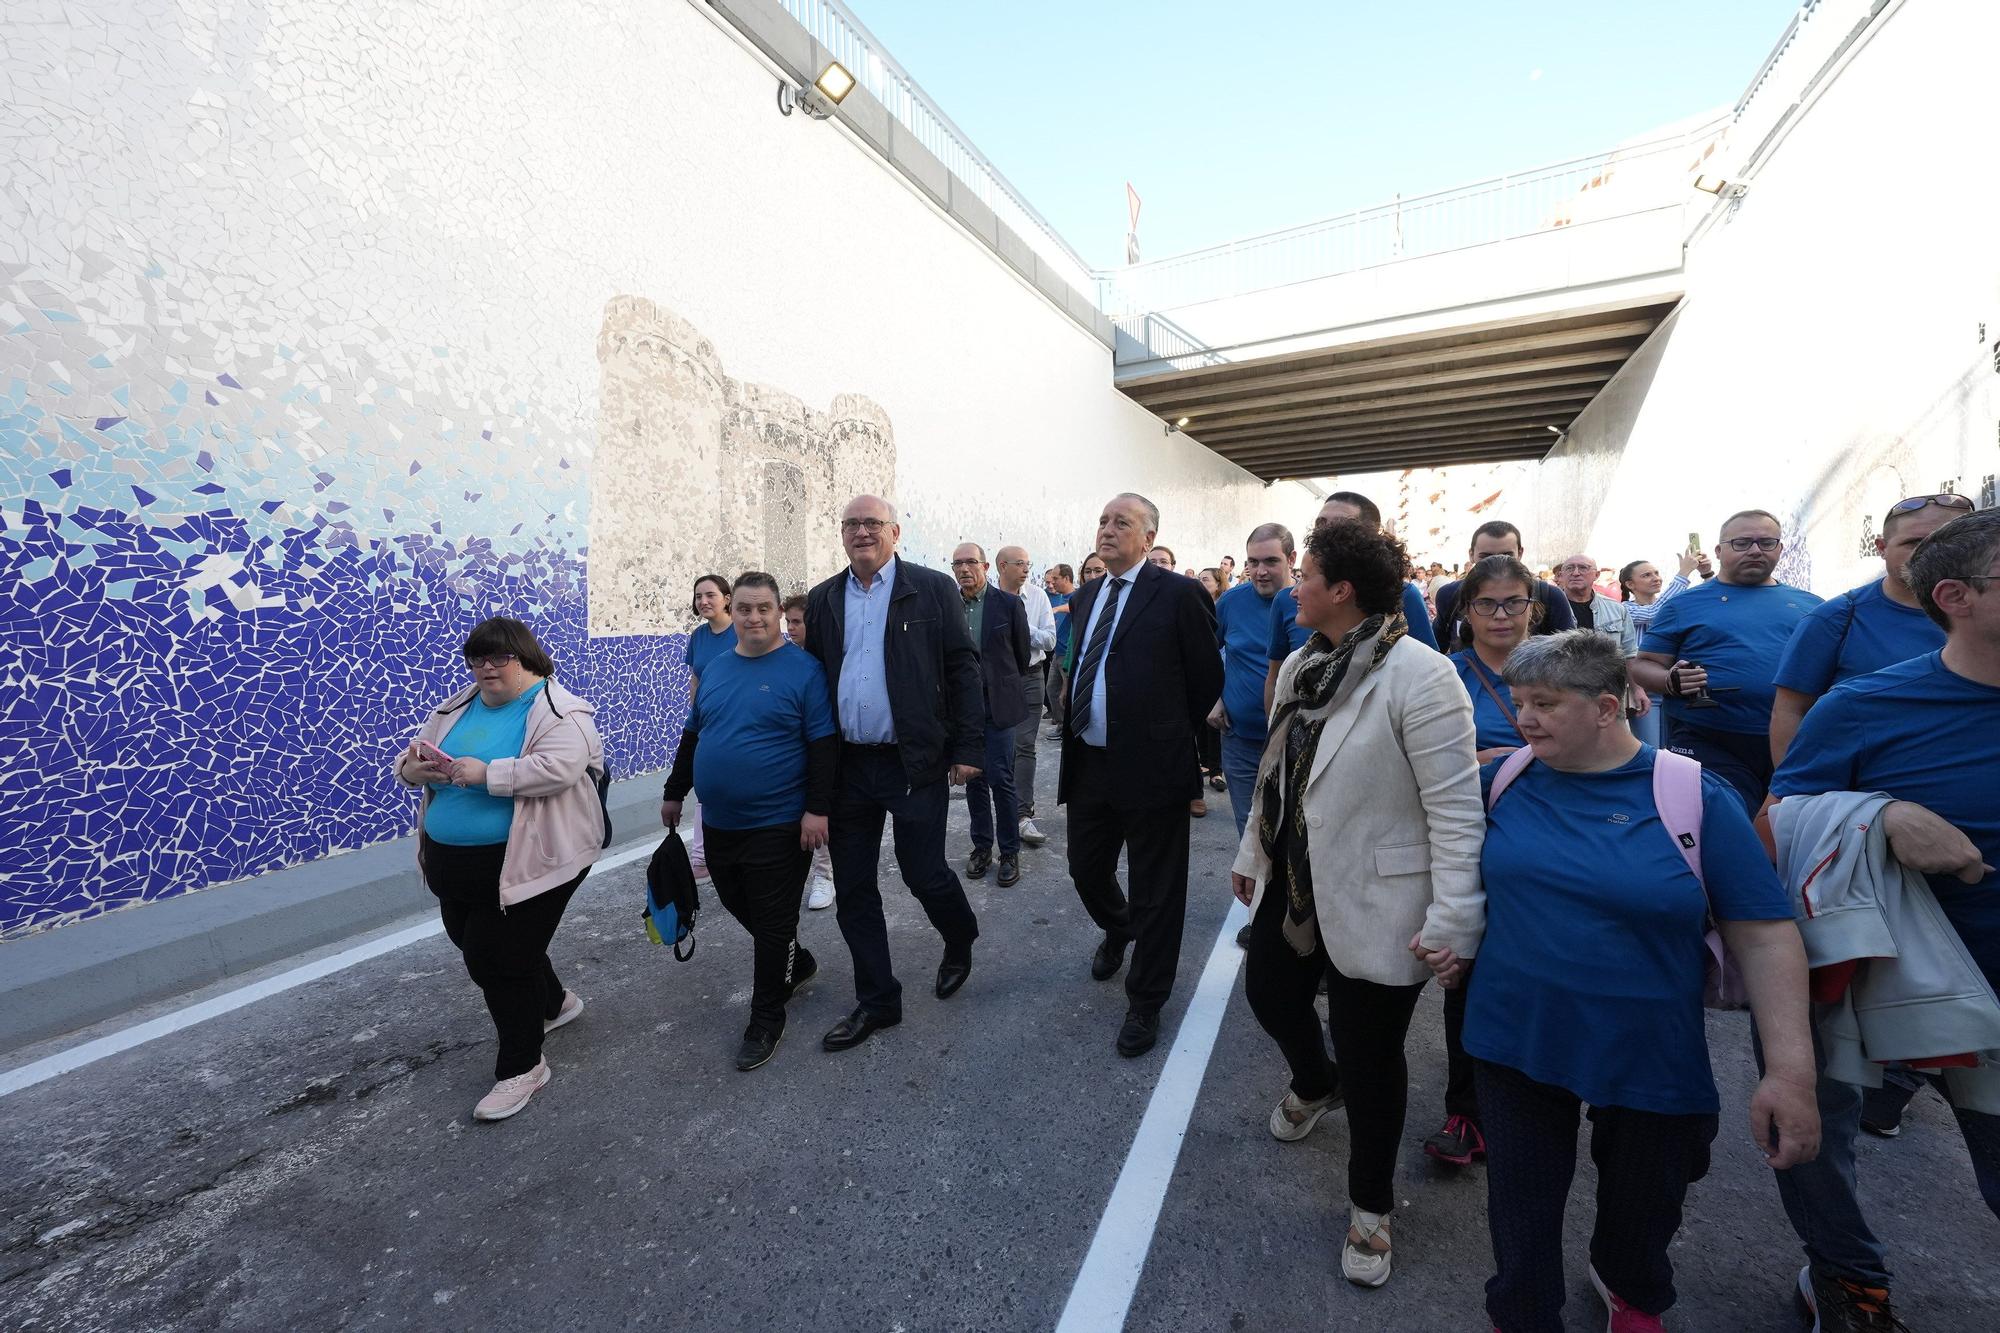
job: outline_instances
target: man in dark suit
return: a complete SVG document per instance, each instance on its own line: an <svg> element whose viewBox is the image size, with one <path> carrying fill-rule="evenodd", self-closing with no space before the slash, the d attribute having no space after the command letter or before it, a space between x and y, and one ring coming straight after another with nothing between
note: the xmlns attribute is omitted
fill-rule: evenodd
<svg viewBox="0 0 2000 1333"><path fill-rule="evenodd" d="M984 687L984 760L981 774L966 784L973 847L964 871L971 879L983 879L991 865L997 827L1000 856L997 883L1008 888L1019 881L1019 806L1014 767L1017 729L1028 713L1025 679L1028 670L1029 642L1026 609L1020 598L988 583L989 564L980 545L968 541L955 549L951 563L962 601L968 633L980 652Z"/></svg>
<svg viewBox="0 0 2000 1333"><path fill-rule="evenodd" d="M1077 592L1070 606L1077 662L1068 686L1058 801L1068 806L1069 869L1084 906L1105 936L1092 960L1092 977L1106 981L1118 971L1128 944L1136 944L1127 980L1128 1012L1116 1039L1120 1055L1137 1056L1152 1048L1177 969L1186 902L1191 803L1202 791L1195 737L1220 695L1223 678L1213 611L1198 582L1159 569L1144 560L1160 523L1152 502L1130 493L1113 497L1099 519L1096 551L1108 573ZM1129 899L1116 880L1116 862L1123 846L1131 874Z"/></svg>
<svg viewBox="0 0 2000 1333"><path fill-rule="evenodd" d="M893 505L864 494L843 509L840 533L851 567L811 589L806 605L807 648L824 666L843 743L829 829L838 923L853 960L858 1006L822 1039L826 1050L847 1050L901 1020L901 987L893 972L877 879L884 819L892 820L896 857L907 885L945 942L934 990L940 1000L954 994L968 977L978 924L961 883L946 861L947 781L959 785L980 774L985 716L978 655L967 632L962 602L952 581L936 571L904 563L894 552L901 533Z"/></svg>

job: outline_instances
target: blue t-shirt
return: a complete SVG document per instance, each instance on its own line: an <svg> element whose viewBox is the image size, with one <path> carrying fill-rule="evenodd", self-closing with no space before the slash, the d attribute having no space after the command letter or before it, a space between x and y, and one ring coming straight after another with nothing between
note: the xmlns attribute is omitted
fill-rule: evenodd
<svg viewBox="0 0 2000 1333"><path fill-rule="evenodd" d="M1308 641L1313 631L1297 623L1297 603L1294 589L1286 588L1278 591L1273 600L1270 640L1267 650L1268 661L1281 661ZM1408 625L1408 636L1433 649L1438 647L1423 593L1415 584L1404 583L1402 612Z"/></svg>
<svg viewBox="0 0 2000 1333"><path fill-rule="evenodd" d="M704 677L706 666L719 656L733 651L738 641L733 623L718 632L714 631L705 623L691 631L684 659L692 674L698 678Z"/></svg>
<svg viewBox="0 0 2000 1333"><path fill-rule="evenodd" d="M478 846L505 843L509 837L514 809L513 798L492 796L484 784L466 787L449 784L430 784L430 803L424 814L424 832L437 842L459 846ZM476 758L487 762L519 756L524 741L527 716L540 688L538 684L507 704L490 708L476 693L438 747L454 758Z"/></svg>
<svg viewBox="0 0 2000 1333"><path fill-rule="evenodd" d="M1639 647L1642 652L1658 653L1705 667L1716 708L1690 709L1684 701L1670 696L1664 701L1668 717L1702 729L1767 736L1774 695L1773 676L1795 630L1823 600L1811 593L1782 584L1758 586L1732 585L1715 580L1690 589L1664 604L1649 624Z"/></svg>
<svg viewBox="0 0 2000 1333"><path fill-rule="evenodd" d="M1066 614L1055 617L1057 632L1055 655L1058 662L1065 661L1068 655L1071 636L1070 616ZM1048 597L1052 608L1068 605L1072 594L1064 593L1049 593Z"/></svg>
<svg viewBox="0 0 2000 1333"><path fill-rule="evenodd" d="M1721 920L1791 920L1791 905L1735 791L1719 778L1703 773L1702 859L1707 895L1658 816L1652 791L1653 747L1644 745L1630 762L1604 773L1567 773L1533 762L1508 788L1491 810L1480 863L1487 897L1487 927L1471 979L1463 1038L1467 1052L1567 1090L1593 1105L1614 1105L1664 1114L1710 1114L1719 1110L1705 1032L1702 1001L1708 907ZM1485 789L1503 760L1482 766Z"/></svg>
<svg viewBox="0 0 2000 1333"><path fill-rule="evenodd" d="M1245 740L1262 740L1269 734L1262 692L1269 668L1273 608L1278 596L1261 597L1254 585L1246 582L1226 590L1216 602L1217 635L1224 659L1224 680L1222 698L1232 731ZM1289 588L1278 591L1289 596Z"/></svg>
<svg viewBox="0 0 2000 1333"><path fill-rule="evenodd" d="M733 830L765 828L797 822L804 813L807 744L833 734L836 729L825 673L818 660L796 645L782 642L774 651L757 657L746 657L733 651L710 662L690 711L687 730L700 734L695 756L694 784L704 825Z"/></svg>
<svg viewBox="0 0 2000 1333"><path fill-rule="evenodd" d="M1794 632L1777 668L1775 685L1817 698L1836 684L1943 648L1947 635L1919 608L1907 607L1888 598L1879 579L1815 607Z"/></svg>
<svg viewBox="0 0 2000 1333"><path fill-rule="evenodd" d="M1978 847L1986 863L2000 868L2000 689L1956 675L1943 664L1941 652L1932 652L1835 686L1807 714L1770 787L1774 796L1812 795L1831 791L1879 792L1924 806L1957 827ZM1972 886L1945 875L1927 877L1940 906L1992 985L2000 990L2000 872Z"/></svg>
<svg viewBox="0 0 2000 1333"><path fill-rule="evenodd" d="M1511 691L1504 681L1477 659L1474 650L1468 648L1450 655L1473 706L1476 729L1476 749L1483 750L1495 747L1517 748L1525 743L1512 717L1493 697L1495 693L1512 708ZM1482 680L1491 687L1492 693L1482 685Z"/></svg>

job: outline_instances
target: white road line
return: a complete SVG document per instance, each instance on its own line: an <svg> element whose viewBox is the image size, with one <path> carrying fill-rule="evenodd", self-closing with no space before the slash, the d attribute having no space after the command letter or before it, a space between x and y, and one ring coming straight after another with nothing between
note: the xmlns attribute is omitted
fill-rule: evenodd
<svg viewBox="0 0 2000 1333"><path fill-rule="evenodd" d="M1223 923L1058 1324L1056 1333L1110 1333L1123 1327L1146 1260L1168 1188L1242 958L1234 938L1249 913L1240 903L1232 903Z"/></svg>
<svg viewBox="0 0 2000 1333"><path fill-rule="evenodd" d="M433 921L410 927L87 1042L0 1074L0 1098L50 1079L394 951L443 932L441 922ZM601 858L594 866L594 874L616 869L651 855L658 842L649 838L636 845Z"/></svg>

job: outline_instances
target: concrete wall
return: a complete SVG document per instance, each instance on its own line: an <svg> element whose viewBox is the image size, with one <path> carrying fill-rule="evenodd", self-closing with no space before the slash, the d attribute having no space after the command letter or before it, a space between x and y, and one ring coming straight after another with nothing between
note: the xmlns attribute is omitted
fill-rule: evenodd
<svg viewBox="0 0 2000 1333"><path fill-rule="evenodd" d="M959 539L1026 542L1039 562L1080 556L1103 497L1136 487L1161 504L1167 540L1210 561L1260 519L1306 520L1313 502L1294 486L1269 490L1136 409L1112 389L1109 352L833 125L778 116L772 75L693 3L520 0L424 5L261 0L231 6L146 0L105 8L16 0L0 19L5 190L0 215L0 932L29 930L370 843L406 831L412 807L385 767L424 709L461 679L454 649L473 622L504 610L532 621L573 686L597 702L620 774L662 766L685 709L680 610L689 569L772 562L802 580L837 564L834 506L848 488L881 488L902 504L907 554L937 564ZM592 594L596 540L621 563L602 608ZM622 514L605 497L638 486Z"/></svg>
<svg viewBox="0 0 2000 1333"><path fill-rule="evenodd" d="M1578 421L1537 480L1537 544L1546 550L1586 547L1608 565L1642 557L1664 563L1694 529L1712 546L1721 518L1737 508L1762 507L1787 517L1791 548L1780 574L1826 594L1879 574L1880 564L1864 555L1887 504L1904 495L1953 488L1976 495L1999 467L2000 366L2000 255L1991 227L2000 205L2000 162L1987 145L1989 53L2000 46L2000 7L1961 0L1896 4L1756 173L1750 188L1690 250L1686 304Z"/></svg>

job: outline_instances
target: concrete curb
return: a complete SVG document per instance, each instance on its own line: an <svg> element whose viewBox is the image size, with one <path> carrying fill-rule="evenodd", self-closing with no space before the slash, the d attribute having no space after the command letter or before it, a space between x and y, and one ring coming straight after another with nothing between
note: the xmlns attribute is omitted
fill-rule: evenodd
<svg viewBox="0 0 2000 1333"><path fill-rule="evenodd" d="M206 890L182 895L0 943L0 1052L11 1051L432 909L435 901L419 879L410 838L405 837ZM626 841L657 824L659 773L615 782L609 795L615 838Z"/></svg>

